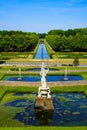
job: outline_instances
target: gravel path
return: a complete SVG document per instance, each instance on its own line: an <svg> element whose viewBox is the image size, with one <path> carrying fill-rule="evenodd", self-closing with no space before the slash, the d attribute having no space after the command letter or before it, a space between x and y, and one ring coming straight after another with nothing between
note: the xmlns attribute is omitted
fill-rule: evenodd
<svg viewBox="0 0 87 130"><path fill-rule="evenodd" d="M0 86L26 86L28 87L32 86L30 87L34 86L39 87L41 83L39 82L27 82L13 81L0 81ZM72 86L83 85L87 85L87 80L82 80L84 81L80 80L82 81L69 81L55 82L47 82L47 86L51 87L60 86Z"/></svg>

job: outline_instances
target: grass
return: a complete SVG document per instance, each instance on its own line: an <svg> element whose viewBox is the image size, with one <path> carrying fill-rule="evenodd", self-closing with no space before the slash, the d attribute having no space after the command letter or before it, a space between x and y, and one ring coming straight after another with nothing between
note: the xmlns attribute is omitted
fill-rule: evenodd
<svg viewBox="0 0 87 130"><path fill-rule="evenodd" d="M52 59L58 59L58 57L54 51L45 39L44 38L44 43L46 46L46 48L49 54Z"/></svg>
<svg viewBox="0 0 87 130"><path fill-rule="evenodd" d="M85 81L86 79L87 81L87 73L82 73L82 75Z"/></svg>
<svg viewBox="0 0 87 130"><path fill-rule="evenodd" d="M58 58L77 58L75 57L80 58L87 58L87 52L56 52L56 53L58 56Z"/></svg>
<svg viewBox="0 0 87 130"><path fill-rule="evenodd" d="M37 87L24 87L26 86L22 87L18 86L20 87L16 86L11 87L13 86L0 86L0 98L2 98L5 93L8 92L37 92Z"/></svg>
<svg viewBox="0 0 87 130"><path fill-rule="evenodd" d="M4 76L4 74L0 74L0 81Z"/></svg>
<svg viewBox="0 0 87 130"><path fill-rule="evenodd" d="M8 66L2 66L1 65L0 70L4 70L7 71L11 68Z"/></svg>
<svg viewBox="0 0 87 130"><path fill-rule="evenodd" d="M46 44L46 50L47 48L48 53L54 53L53 49L51 47L45 39L43 39L45 46Z"/></svg>
<svg viewBox="0 0 87 130"><path fill-rule="evenodd" d="M87 127L81 127L77 126L79 127L71 127L73 128L69 127L8 127L2 128L1 126L0 130L33 130L31 129L36 130L74 130L72 129L77 130L87 130Z"/></svg>
<svg viewBox="0 0 87 130"><path fill-rule="evenodd" d="M0 55L0 60L10 59L19 58L27 58L29 54L29 52L1 52Z"/></svg>
<svg viewBox="0 0 87 130"><path fill-rule="evenodd" d="M56 92L60 93L61 92L71 92L84 93L87 97L87 86L85 85L81 86L61 86L51 87L51 92L54 92L52 93Z"/></svg>
<svg viewBox="0 0 87 130"><path fill-rule="evenodd" d="M10 107L7 107L5 108L0 106L0 114L1 116L0 117L2 117L2 118L0 118L1 122L3 123L3 126L2 127L4 127L4 126L9 126L12 125L14 127L17 125L17 126L25 126L17 120L13 120L13 119L9 118L9 112L11 112L13 110L14 111L13 114L10 113L10 116L13 118L16 112L16 109L14 109L14 110L13 109L11 110ZM21 112L21 109L19 109L19 112ZM0 129L2 129L0 128ZM14 115L13 114L14 114ZM5 120L4 119L5 119ZM8 128L9 128L9 127Z"/></svg>
<svg viewBox="0 0 87 130"><path fill-rule="evenodd" d="M5 93L8 92L37 92L38 90L38 88L36 87L30 87L22 86L24 87L16 86L0 86L0 98L2 98ZM57 93L62 92L82 92L86 94L87 92L87 86L85 85L81 86L58 86L49 88L51 89L51 92L59 92Z"/></svg>

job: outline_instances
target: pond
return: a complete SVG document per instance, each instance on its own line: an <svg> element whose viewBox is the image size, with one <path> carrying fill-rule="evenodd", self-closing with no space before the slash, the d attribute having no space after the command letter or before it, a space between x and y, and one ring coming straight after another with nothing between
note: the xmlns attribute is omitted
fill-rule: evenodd
<svg viewBox="0 0 87 130"><path fill-rule="evenodd" d="M32 68L27 71L37 71L35 72L41 71L41 68ZM58 69L54 68L49 68L49 71L58 71Z"/></svg>
<svg viewBox="0 0 87 130"><path fill-rule="evenodd" d="M54 107L54 111L42 110L38 110L34 109L36 95L38 94L34 93L6 93L4 97L2 99L0 103L0 126L30 126L28 125L37 126L87 126L87 99L85 95L81 93L54 93L52 94Z"/></svg>
<svg viewBox="0 0 87 130"><path fill-rule="evenodd" d="M41 76L39 75L33 75L25 76L21 76L21 79L19 79L19 76L14 76L16 75L12 76L7 75L5 76L4 76L2 80L9 81L19 81L32 82L40 82L41 80ZM83 80L83 77L78 75L69 75L67 76L67 80L64 80L65 76L63 75L48 75L46 76L46 80L47 82L51 82L64 81L74 81Z"/></svg>
<svg viewBox="0 0 87 130"><path fill-rule="evenodd" d="M50 59L50 57L46 49L45 44L42 43L40 44L39 45L37 52L35 56L35 59L43 59L41 58L46 59ZM43 49L43 50L42 51L42 49ZM42 57L42 55L43 55L43 56Z"/></svg>

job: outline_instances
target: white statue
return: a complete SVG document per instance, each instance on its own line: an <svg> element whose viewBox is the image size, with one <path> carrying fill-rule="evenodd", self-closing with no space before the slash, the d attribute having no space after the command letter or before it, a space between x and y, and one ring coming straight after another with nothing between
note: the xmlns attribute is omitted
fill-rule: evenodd
<svg viewBox="0 0 87 130"><path fill-rule="evenodd" d="M39 87L38 92L38 97L44 97L51 98L50 91L49 87L46 86L46 75L48 72L48 70L45 70L45 65L42 61L42 65L40 73L41 77L41 87Z"/></svg>
<svg viewBox="0 0 87 130"><path fill-rule="evenodd" d="M45 79L47 72L48 74L48 70L45 70L44 66L45 68L45 65L42 61L42 66L40 74L41 76L41 86L44 88L46 88L46 77Z"/></svg>

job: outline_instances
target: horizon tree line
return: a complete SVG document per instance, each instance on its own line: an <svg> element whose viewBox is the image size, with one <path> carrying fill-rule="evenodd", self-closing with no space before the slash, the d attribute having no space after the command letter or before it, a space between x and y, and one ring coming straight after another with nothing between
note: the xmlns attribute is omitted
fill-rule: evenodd
<svg viewBox="0 0 87 130"><path fill-rule="evenodd" d="M27 52L27 51L29 52L33 50L36 46L40 38L45 38L49 44L53 49L53 50L57 52L57 51L61 52L62 51L85 51L86 53L87 49L87 28L78 28L76 29L60 30L61 29L55 30L51 30L47 33L36 33L17 31L12 30L10 31L4 30L0 31L0 52L4 51L5 52L11 51L15 52L16 51L23 52Z"/></svg>

